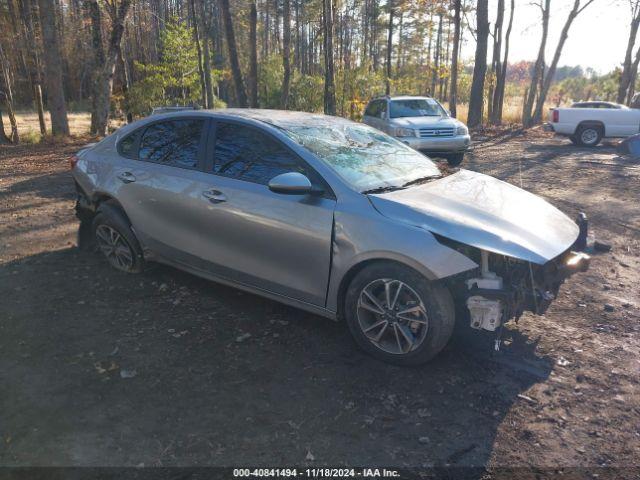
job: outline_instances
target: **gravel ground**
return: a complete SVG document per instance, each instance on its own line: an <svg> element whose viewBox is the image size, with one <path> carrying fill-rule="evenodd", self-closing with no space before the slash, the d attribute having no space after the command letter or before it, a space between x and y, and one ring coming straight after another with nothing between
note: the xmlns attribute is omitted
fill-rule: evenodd
<svg viewBox="0 0 640 480"><path fill-rule="evenodd" d="M401 368L379 363L358 351L343 325L156 264L139 276L114 271L97 255L75 249L74 193L67 160L82 143L78 140L63 144L0 146L0 466L101 466L312 465L477 466L495 472L504 467L566 468L607 466L621 468L640 467L640 272L640 165L618 157L611 145L585 150L537 131L478 134L478 143L464 165L534 191L571 215L585 210L597 239L612 245L612 252L594 255L590 271L571 278L544 317L524 316L517 325L509 325L501 352L492 353L493 337L490 333L460 332L434 362L418 368Z"/></svg>

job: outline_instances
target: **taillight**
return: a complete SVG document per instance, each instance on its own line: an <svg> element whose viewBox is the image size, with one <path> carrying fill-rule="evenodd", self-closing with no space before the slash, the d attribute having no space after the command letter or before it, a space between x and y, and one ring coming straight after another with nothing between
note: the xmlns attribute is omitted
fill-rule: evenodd
<svg viewBox="0 0 640 480"><path fill-rule="evenodd" d="M557 109L552 111L552 122L554 123L558 123L559 121L559 109L558 111Z"/></svg>
<svg viewBox="0 0 640 480"><path fill-rule="evenodd" d="M76 165L79 160L79 158L77 155L73 155L70 159L69 161L70 165L70 169L73 169Z"/></svg>

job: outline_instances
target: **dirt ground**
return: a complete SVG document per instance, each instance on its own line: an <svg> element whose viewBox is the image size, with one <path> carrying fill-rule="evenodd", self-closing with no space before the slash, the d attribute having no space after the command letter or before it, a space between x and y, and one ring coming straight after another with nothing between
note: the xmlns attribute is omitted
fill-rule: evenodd
<svg viewBox="0 0 640 480"><path fill-rule="evenodd" d="M357 350L345 326L156 264L140 276L119 273L97 255L75 249L74 193L67 160L82 143L0 146L0 466L74 465L107 466L300 465L477 466L492 472L501 467L571 468L576 467L640 467L640 165L618 157L610 144L585 150L536 130L523 134L481 135L465 166L498 177L539 194L572 216L585 210L597 239L612 245L612 252L594 254L590 271L571 278L544 318L525 315L517 325L509 325L502 350L494 355L492 333L458 334L434 362L419 368L402 368L379 363Z"/></svg>

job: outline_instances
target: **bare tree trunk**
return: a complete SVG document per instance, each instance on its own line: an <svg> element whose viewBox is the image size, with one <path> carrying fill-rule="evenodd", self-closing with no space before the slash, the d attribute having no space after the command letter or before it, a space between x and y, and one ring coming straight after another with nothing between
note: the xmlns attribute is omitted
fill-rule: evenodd
<svg viewBox="0 0 640 480"><path fill-rule="evenodd" d="M7 144L12 143L10 137L7 136L5 131L4 122L1 109L0 110L0 144Z"/></svg>
<svg viewBox="0 0 640 480"><path fill-rule="evenodd" d="M431 54L432 50L433 34L433 12L431 12L428 24L428 32L427 55L427 70L432 69L432 58ZM432 89L429 86L429 80L427 80L425 84L426 95L433 95Z"/></svg>
<svg viewBox="0 0 640 480"><path fill-rule="evenodd" d="M551 0L544 0L540 0L539 6L541 10L542 18L542 36L538 54L527 95L524 102L522 125L529 128L533 123L532 115L534 103L538 93L538 88L543 80L545 64L545 52L548 33L548 28L550 12L550 6ZM544 6L541 2L544 1Z"/></svg>
<svg viewBox="0 0 640 480"><path fill-rule="evenodd" d="M301 69L301 34L300 11L300 4L299 0L295 0L294 12L295 20L295 30L294 53L294 69L299 72Z"/></svg>
<svg viewBox="0 0 640 480"><path fill-rule="evenodd" d="M3 97L9 118L11 127L11 132L10 139L12 143L19 143L19 136L17 124L13 107L13 98L11 82L11 76L9 70L9 64L2 45L0 43L0 65L2 72L2 79L5 87L0 92L0 96Z"/></svg>
<svg viewBox="0 0 640 480"><path fill-rule="evenodd" d="M51 117L52 131L53 135L69 135L69 127L63 86L62 71L62 59L58 43L58 37L55 12L52 4L50 0L38 0L40 19L40 23L44 48L45 79L46 83L48 105Z"/></svg>
<svg viewBox="0 0 640 480"><path fill-rule="evenodd" d="M118 49L118 61L120 65L121 70L123 79L122 88L125 99L125 115L128 123L133 123L133 116L129 108L128 101L128 93L130 89L131 85L130 74L128 65L124 55L124 49L121 44Z"/></svg>
<svg viewBox="0 0 640 480"><path fill-rule="evenodd" d="M378 22L379 12L379 4L378 0L371 0L372 4L371 19L371 46L370 50L372 59L372 68L374 72L378 71L380 61L379 56L380 53L378 28L379 28Z"/></svg>
<svg viewBox="0 0 640 480"><path fill-rule="evenodd" d="M391 91L391 77L392 67L391 63L392 59L393 43L393 29L394 7L393 0L389 0L388 8L389 8L388 34L387 43L386 68L386 94L389 95Z"/></svg>
<svg viewBox="0 0 640 480"><path fill-rule="evenodd" d="M370 38L369 36L370 28L369 30L370 19L369 21L370 13L370 0L364 0L362 8L362 25L361 29L362 33L361 65L365 65L368 59L368 50Z"/></svg>
<svg viewBox="0 0 640 480"><path fill-rule="evenodd" d="M490 86L488 96L488 113L489 121L493 126L499 123L496 116L498 109L499 94L497 86L498 78L502 70L501 61L502 39L502 34L504 14L504 0L498 0L496 21L494 27L494 40L493 47Z"/></svg>
<svg viewBox="0 0 640 480"><path fill-rule="evenodd" d="M45 120L41 85L40 62L37 49L32 14L33 8L30 0L19 0L19 8L23 24L25 37L28 45L29 59L29 73L33 94L33 98L38 114L40 132L43 136L46 135L46 125Z"/></svg>
<svg viewBox="0 0 640 480"><path fill-rule="evenodd" d="M449 60L451 43L451 20L452 19L448 18L447 23L447 27L446 48L444 52L443 60L443 64L446 69ZM441 99L446 102L448 99L448 79L449 77L445 75L441 75L440 84ZM449 73L450 76L450 70Z"/></svg>
<svg viewBox="0 0 640 480"><path fill-rule="evenodd" d="M626 101L626 104L630 106L632 101L632 99L635 93L635 86L637 78L639 63L640 65L640 46L637 51L632 65L630 79Z"/></svg>
<svg viewBox="0 0 640 480"><path fill-rule="evenodd" d="M96 0L85 0L85 6L89 13L91 24L92 44L94 56L94 63L93 67L94 71L92 75L92 90L94 91L92 95L91 120L90 132L96 134L96 125L95 127L96 113L98 109L98 98L95 94L96 84L98 80L99 70L102 69L105 63L105 56L102 33L102 24L100 7Z"/></svg>
<svg viewBox="0 0 640 480"><path fill-rule="evenodd" d="M544 106L549 89L556 71L559 60L571 26L576 17L595 0L587 0L585 4L581 6L581 0L574 0L574 4L572 9L569 13L561 32L561 35L559 40L551 63L545 75L533 118L533 123L540 123Z"/></svg>
<svg viewBox="0 0 640 480"><path fill-rule="evenodd" d="M284 0L283 7L283 66L284 72L283 79L281 105L283 109L288 109L289 105L289 95L291 76L291 54L290 50L291 42L291 30L290 32L291 23L290 0Z"/></svg>
<svg viewBox="0 0 640 480"><path fill-rule="evenodd" d="M632 59L632 55L639 27L640 27L640 0L630 0L631 14L630 32L627 45L621 74L618 87L617 98L617 103L624 103L626 97L632 81L633 70Z"/></svg>
<svg viewBox="0 0 640 480"><path fill-rule="evenodd" d="M219 92L214 92L214 87L211 73L213 64L216 60L215 42L214 44L213 53L211 50L211 42L215 41L218 19L216 15L216 2L207 2L202 5L204 25L204 31L202 36L203 40L203 50L205 78L207 93L207 97L209 101L209 108L214 108L216 96L218 96Z"/></svg>
<svg viewBox="0 0 640 480"><path fill-rule="evenodd" d="M515 0L511 0L509 24L505 36L505 44L504 55L500 71L497 76L495 97L496 101L494 107L494 116L496 125L500 125L502 121L504 98L505 89L508 64L508 60L510 43L510 36L512 30L515 6Z"/></svg>
<svg viewBox="0 0 640 480"><path fill-rule="evenodd" d="M482 124L484 96L484 86L487 63L487 51L489 31L488 8L488 0L477 0L477 42L472 83L467 123L469 127L476 127Z"/></svg>
<svg viewBox="0 0 640 480"><path fill-rule="evenodd" d="M202 106L205 108L209 108L209 101L207 97L207 91L204 71L203 62L203 57L201 43L200 41L198 16L196 12L195 4L195 0L190 0L190 11L192 19L194 40L196 46L198 61L198 68L201 90L201 96Z"/></svg>
<svg viewBox="0 0 640 480"><path fill-rule="evenodd" d="M229 0L220 0L220 4L226 33L226 41L235 89L236 97L239 106L246 107L248 102L239 62L236 40L230 8Z"/></svg>
<svg viewBox="0 0 640 480"><path fill-rule="evenodd" d="M451 115L455 118L457 117L457 92L458 70L458 59L460 38L461 16L461 0L454 0L454 34L452 50L450 89L449 107Z"/></svg>
<svg viewBox="0 0 640 480"><path fill-rule="evenodd" d="M100 17L100 8L96 0L87 0L91 9L92 25L94 32L94 49L96 49L96 73L93 88L93 97L91 117L91 134L103 135L107 134L114 74L119 50L124 30L124 23L132 0L121 0L120 4L110 12L112 28L107 51L105 56L102 45L96 46L96 38L101 38L101 34L96 34L96 29L101 28Z"/></svg>
<svg viewBox="0 0 640 480"><path fill-rule="evenodd" d="M281 46L280 37L280 17L279 0L274 0L274 12L275 16L274 29L275 49L273 50L279 51Z"/></svg>
<svg viewBox="0 0 640 480"><path fill-rule="evenodd" d="M333 38L334 34L333 21L333 0L322 0L323 4L323 18L324 40L324 56L325 70L324 75L325 79L324 86L324 110L325 114L332 115L336 114L335 80L333 50Z"/></svg>
<svg viewBox="0 0 640 480"><path fill-rule="evenodd" d="M211 57L209 41L209 37L206 32L210 29L210 23L205 23L204 33L202 37L203 53L203 63L205 86L207 102L206 108L214 108L214 97L212 80L211 73Z"/></svg>
<svg viewBox="0 0 640 480"><path fill-rule="evenodd" d="M434 66L432 74L431 85L431 91L433 96L436 97L436 91L437 81L439 77L440 73L440 63L441 51L442 35L443 15L439 13L439 18L437 34L436 39L436 44L434 60Z"/></svg>
<svg viewBox="0 0 640 480"><path fill-rule="evenodd" d="M250 106L254 108L258 108L258 76L257 53L257 11L256 0L252 0L250 8L250 20L249 25L250 29L249 34L250 51L249 70L249 86Z"/></svg>
<svg viewBox="0 0 640 480"><path fill-rule="evenodd" d="M396 68L396 72L399 72L401 68L402 52L403 41L402 37L403 33L403 14L402 10L400 10L398 22L398 36L397 49Z"/></svg>
<svg viewBox="0 0 640 480"><path fill-rule="evenodd" d="M14 42L16 42L19 61L18 62L18 70L22 70L29 77L29 69L27 65L27 60L24 53L28 51L28 46L26 43L24 28L24 24L21 25L21 22L16 11L14 0L8 0L6 3L10 22L12 29L11 34L14 38Z"/></svg>

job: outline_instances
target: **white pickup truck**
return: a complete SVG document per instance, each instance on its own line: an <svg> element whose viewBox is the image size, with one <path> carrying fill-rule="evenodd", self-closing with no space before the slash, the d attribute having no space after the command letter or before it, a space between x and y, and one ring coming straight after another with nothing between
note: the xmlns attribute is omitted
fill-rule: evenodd
<svg viewBox="0 0 640 480"><path fill-rule="evenodd" d="M576 145L592 147L598 145L603 138L615 138L626 137L640 132L640 109L632 108L623 105L607 102L594 101L574 103L570 108L552 108L550 112L550 123L546 124L547 129L552 131L559 135L566 136Z"/></svg>

